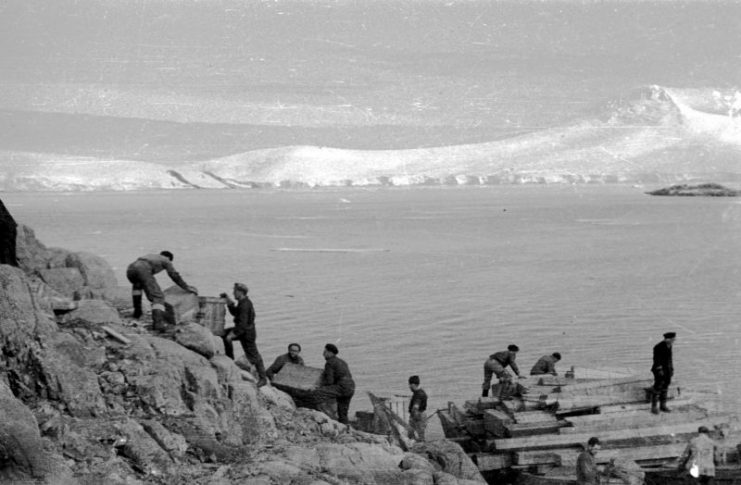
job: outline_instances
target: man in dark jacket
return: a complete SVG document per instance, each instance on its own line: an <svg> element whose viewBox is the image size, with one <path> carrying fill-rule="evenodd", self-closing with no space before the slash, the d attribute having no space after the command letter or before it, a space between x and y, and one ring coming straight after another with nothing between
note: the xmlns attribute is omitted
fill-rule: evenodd
<svg viewBox="0 0 741 485"><path fill-rule="evenodd" d="M0 264L6 264L18 267L19 265L17 259L16 249L17 229L17 224L0 199Z"/></svg>
<svg viewBox="0 0 741 485"><path fill-rule="evenodd" d="M539 375L550 374L556 376L558 374L555 368L556 363L561 360L561 355L559 352L555 352L550 355L544 355L535 363L530 372L530 375Z"/></svg>
<svg viewBox="0 0 741 485"><path fill-rule="evenodd" d="M222 338L227 356L234 359L232 340L240 340L245 356L256 368L259 376L258 387L264 386L267 382L263 360L257 348L256 343L255 311L252 303L248 296L248 287L242 283L234 283L233 293L236 303L224 292L220 296L227 299L227 308L234 317L234 326L226 331Z"/></svg>
<svg viewBox="0 0 741 485"><path fill-rule="evenodd" d="M409 425L416 434L416 438L420 441L425 441L425 433L427 420L425 411L426 411L428 397L426 393L420 386L420 380L419 376L415 375L408 378L408 383L409 387L413 394L410 400L408 409L409 415ZM414 439L414 436L409 437Z"/></svg>
<svg viewBox="0 0 741 485"><path fill-rule="evenodd" d="M267 377L272 380L275 374L279 372L287 363L304 366L304 359L300 356L301 348L300 344L296 343L291 343L288 347L288 353L278 356L270 367L266 371Z"/></svg>
<svg viewBox="0 0 741 485"><path fill-rule="evenodd" d="M321 386L313 392L318 403L333 398L337 400L337 411L339 423L349 424L348 415L350 403L355 390L355 384L347 364L345 361L337 357L338 349L334 344L329 343L325 345L323 354L325 361L325 366L321 380Z"/></svg>
<svg viewBox="0 0 741 485"><path fill-rule="evenodd" d="M197 294L198 292L196 288L187 284L175 269L172 263L174 256L170 251L163 251L158 254L151 254L140 257L128 266L126 275L132 286L132 297L134 309L133 318L138 319L142 314L142 290L152 305L153 328L157 331L164 331L165 297L155 277L157 273L165 270L172 281L184 290Z"/></svg>
<svg viewBox="0 0 741 485"><path fill-rule="evenodd" d="M484 364L484 381L482 385L482 397L487 397L491 386L492 376L495 375L499 381L509 380L509 375L505 370L508 365L519 378L520 374L519 369L515 361L517 352L519 351L519 346L512 344L508 346L507 351L503 351L491 354Z"/></svg>
<svg viewBox="0 0 741 485"><path fill-rule="evenodd" d="M668 332L663 334L664 339L653 347L653 364L651 370L654 376L654 382L651 405L651 412L658 415L660 411L667 412L672 412L666 405L668 388L671 382L673 374L673 364L672 347L676 337L676 332ZM656 406L660 401L660 407Z"/></svg>

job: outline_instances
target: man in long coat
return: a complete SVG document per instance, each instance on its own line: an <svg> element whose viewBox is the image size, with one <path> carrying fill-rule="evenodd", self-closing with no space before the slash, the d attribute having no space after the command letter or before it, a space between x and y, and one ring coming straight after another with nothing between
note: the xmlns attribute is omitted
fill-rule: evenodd
<svg viewBox="0 0 741 485"><path fill-rule="evenodd" d="M651 405L651 412L658 415L660 411L665 412L671 412L666 403L668 390L673 374L673 360L672 349L676 336L676 332L668 332L663 334L664 339L653 347L653 364L651 370L654 376L654 381Z"/></svg>

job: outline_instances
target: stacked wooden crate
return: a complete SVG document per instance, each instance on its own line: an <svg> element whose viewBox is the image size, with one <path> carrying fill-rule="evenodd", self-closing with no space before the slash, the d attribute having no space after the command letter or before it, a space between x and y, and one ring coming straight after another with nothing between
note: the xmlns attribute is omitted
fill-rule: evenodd
<svg viewBox="0 0 741 485"><path fill-rule="evenodd" d="M446 434L462 444L483 473L510 469L544 472L557 467L573 467L579 454L590 437L597 436L603 445L596 459L601 464L611 460L633 461L643 466L659 465L675 459L681 454L690 438L696 435L698 427L703 425L712 429L727 428L735 423L735 417L716 412L715 406L707 406L680 393L677 384L670 389L668 404L674 412L655 414L650 413L650 390L653 380L651 376L621 376L598 379L566 379L562 377L545 376L521 381L529 390L524 394L507 398L487 398L466 402L463 413L449 403L449 408L440 412Z"/></svg>

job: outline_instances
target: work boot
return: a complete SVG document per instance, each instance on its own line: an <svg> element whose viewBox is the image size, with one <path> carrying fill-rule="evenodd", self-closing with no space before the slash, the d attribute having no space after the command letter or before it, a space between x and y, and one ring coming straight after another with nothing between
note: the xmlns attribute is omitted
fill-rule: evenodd
<svg viewBox="0 0 741 485"><path fill-rule="evenodd" d="M132 317L135 319L139 319L142 315L142 296L140 295L132 295L133 304L134 310Z"/></svg>
<svg viewBox="0 0 741 485"><path fill-rule="evenodd" d="M658 396L656 391L652 391L651 394L651 413L655 414L659 414L658 401Z"/></svg>
<svg viewBox="0 0 741 485"><path fill-rule="evenodd" d="M163 310L153 309L152 312L153 330L157 332L165 332L164 314Z"/></svg>
<svg viewBox="0 0 741 485"><path fill-rule="evenodd" d="M667 396L667 391L662 391L661 395L660 396L660 411L662 412L669 413L672 411L666 406Z"/></svg>
<svg viewBox="0 0 741 485"><path fill-rule="evenodd" d="M267 385L267 379L265 376L261 376L263 377L260 377L257 383L257 386L258 388Z"/></svg>

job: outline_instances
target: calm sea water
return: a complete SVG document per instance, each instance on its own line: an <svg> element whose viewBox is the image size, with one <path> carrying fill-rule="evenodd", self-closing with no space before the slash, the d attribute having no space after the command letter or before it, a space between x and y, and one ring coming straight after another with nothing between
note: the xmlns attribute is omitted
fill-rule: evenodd
<svg viewBox="0 0 741 485"><path fill-rule="evenodd" d="M358 381L354 410L369 408L365 390L384 395L407 394L406 377L419 373L434 408L478 396L485 356L514 342L522 348L517 360L526 372L539 356L558 350L565 356L559 366L607 367L649 372L652 347L666 330L678 331L675 353L676 380L688 387L716 391L734 411L741 395L738 379L741 296L741 202L733 198L660 198L644 195L642 189L623 186L503 186L499 187L346 189L303 191L177 191L142 193L6 193L2 198L18 221L32 226L45 245L97 253L111 262L122 286L126 265L141 254L167 249L175 252L175 268L205 296L230 290L233 281L246 281L257 310L258 344L268 363L292 341L301 342L308 365L323 366L322 344L335 341Z"/></svg>

